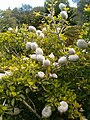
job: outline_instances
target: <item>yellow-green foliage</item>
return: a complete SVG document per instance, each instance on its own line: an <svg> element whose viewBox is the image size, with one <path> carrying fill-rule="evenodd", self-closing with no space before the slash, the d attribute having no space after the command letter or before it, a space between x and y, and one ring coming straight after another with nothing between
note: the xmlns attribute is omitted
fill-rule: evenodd
<svg viewBox="0 0 90 120"><path fill-rule="evenodd" d="M48 21L49 25L45 24L43 25L46 27L46 31L43 32L45 37L42 38L34 32L30 32L27 25L23 25L18 31L12 30L4 33L0 33L0 72L6 73L4 77L0 78L0 113L5 120L14 120L12 119L19 120L56 120L79 120L77 119L83 120L84 117L90 119L90 113L89 115L90 108L87 106L90 106L90 44L88 44L89 40L84 37L83 31L81 34L78 26L68 26L68 22L64 20L63 21L59 15L58 18L54 17L56 21L52 20ZM32 59L31 55L33 54L36 55L36 51L31 48L27 51L26 46L27 42L36 42L39 47L43 50L43 55L48 62L46 66L45 60L43 63L36 60ZM46 105L51 106L52 114L49 118L42 118L42 110ZM79 37L80 34L80 38L85 38L86 43L88 47L86 50L80 49L77 44L77 40ZM68 109L61 114L57 109L61 101L65 101L68 105ZM73 48L76 52L72 54L78 55L78 59L74 58L72 62L69 57L70 57L69 52L70 48ZM60 63L60 58L63 57L65 61ZM50 58L50 53L53 53L55 57ZM43 76L37 73L39 72L43 72ZM57 30L58 26L60 28L59 33ZM60 22L56 24L56 23L60 18ZM54 73L54 77L50 76Z"/></svg>
<svg viewBox="0 0 90 120"><path fill-rule="evenodd" d="M66 40L66 44L67 46L72 45L73 45L73 43L77 41L77 38L78 40L81 34L82 30L83 29L79 26L70 26L68 27L67 27L64 33L64 35L65 35L67 39Z"/></svg>

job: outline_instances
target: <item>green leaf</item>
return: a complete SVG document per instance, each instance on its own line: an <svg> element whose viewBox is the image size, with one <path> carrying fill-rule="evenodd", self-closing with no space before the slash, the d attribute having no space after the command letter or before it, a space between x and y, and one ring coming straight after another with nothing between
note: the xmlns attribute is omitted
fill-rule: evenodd
<svg viewBox="0 0 90 120"><path fill-rule="evenodd" d="M15 101L14 97L11 101L11 105L14 106L15 102Z"/></svg>

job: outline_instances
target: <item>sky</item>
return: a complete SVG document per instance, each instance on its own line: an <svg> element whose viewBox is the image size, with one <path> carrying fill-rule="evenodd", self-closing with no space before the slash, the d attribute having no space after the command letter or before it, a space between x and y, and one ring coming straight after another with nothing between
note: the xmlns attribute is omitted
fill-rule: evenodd
<svg viewBox="0 0 90 120"><path fill-rule="evenodd" d="M24 4L28 4L33 7L40 6L44 6L44 4L45 0L0 0L0 9L3 10L7 9L9 7L12 9L16 7L21 7L23 3ZM72 0L68 0L70 1L70 5L72 6L76 6L77 5L73 4Z"/></svg>

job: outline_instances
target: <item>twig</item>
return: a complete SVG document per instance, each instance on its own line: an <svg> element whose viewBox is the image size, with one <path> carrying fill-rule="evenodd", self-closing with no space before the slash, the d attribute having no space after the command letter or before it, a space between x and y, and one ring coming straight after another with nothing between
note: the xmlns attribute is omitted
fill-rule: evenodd
<svg viewBox="0 0 90 120"><path fill-rule="evenodd" d="M9 47L10 47L12 51L15 56L19 57L18 53L17 52L13 47L9 45Z"/></svg>

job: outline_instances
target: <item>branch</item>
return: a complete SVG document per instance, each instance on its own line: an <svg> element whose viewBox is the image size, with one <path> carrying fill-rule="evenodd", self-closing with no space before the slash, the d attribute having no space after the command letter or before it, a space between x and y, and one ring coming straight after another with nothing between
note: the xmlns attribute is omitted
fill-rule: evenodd
<svg viewBox="0 0 90 120"><path fill-rule="evenodd" d="M22 100L23 104L28 107L31 112L37 117L40 119L42 117L35 111L37 110L35 110L24 100Z"/></svg>
<svg viewBox="0 0 90 120"><path fill-rule="evenodd" d="M33 106L33 107L36 111L36 108L33 102L28 96L26 93L26 95L27 97Z"/></svg>

